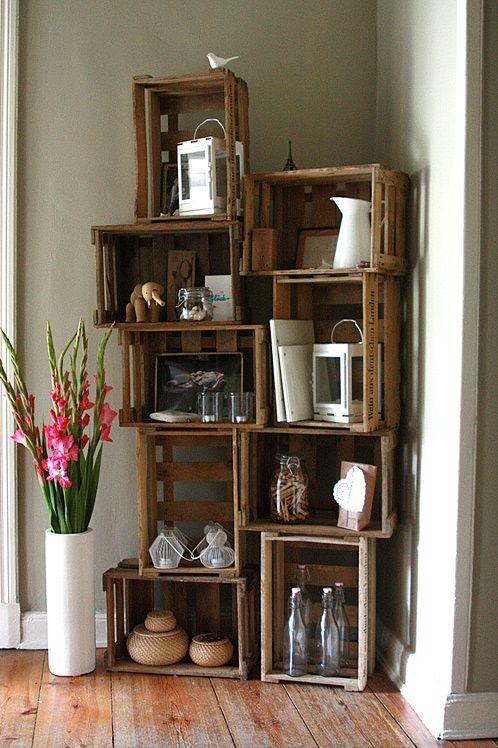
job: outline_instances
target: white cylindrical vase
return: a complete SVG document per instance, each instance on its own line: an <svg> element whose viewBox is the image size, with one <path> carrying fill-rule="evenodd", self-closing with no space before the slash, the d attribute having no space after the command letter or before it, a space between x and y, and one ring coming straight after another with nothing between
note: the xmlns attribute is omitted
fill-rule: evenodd
<svg viewBox="0 0 498 748"><path fill-rule="evenodd" d="M334 269L353 268L361 262L370 262L371 230L369 214L370 214L371 203L361 199L342 197L331 197L341 212L342 216L333 264Z"/></svg>
<svg viewBox="0 0 498 748"><path fill-rule="evenodd" d="M94 558L93 531L89 529L83 533L67 534L57 534L47 529L45 539L46 585L48 643L48 661L50 672L55 675L66 676L80 675L94 671L96 663L94 585Z"/></svg>

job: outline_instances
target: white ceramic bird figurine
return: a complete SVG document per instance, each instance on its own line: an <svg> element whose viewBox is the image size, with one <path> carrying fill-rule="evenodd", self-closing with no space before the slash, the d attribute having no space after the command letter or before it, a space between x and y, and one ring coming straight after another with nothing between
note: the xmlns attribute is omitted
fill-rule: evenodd
<svg viewBox="0 0 498 748"><path fill-rule="evenodd" d="M227 58L223 58L218 56L211 52L206 55L207 56L210 66L213 69L221 68L226 66L230 61L234 60L239 59L239 56L234 56Z"/></svg>

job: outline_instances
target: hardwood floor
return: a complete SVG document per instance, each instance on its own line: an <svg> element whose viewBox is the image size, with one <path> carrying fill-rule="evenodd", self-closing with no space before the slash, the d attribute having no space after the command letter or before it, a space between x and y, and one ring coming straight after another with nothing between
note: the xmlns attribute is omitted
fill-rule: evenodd
<svg viewBox="0 0 498 748"><path fill-rule="evenodd" d="M264 684L257 681L155 676L109 673L104 670L103 652L99 650L97 671L81 678L61 678L50 675L45 651L2 651L0 655L0 745L44 748L48 746L84 746L130 748L177 747L220 748L234 746L238 748L293 747L302 748L339 746L344 748L405 746L453 748L497 748L492 740L441 742L432 737L406 702L382 673L377 673L370 679L368 689L362 693L350 693L335 688L289 684Z"/></svg>

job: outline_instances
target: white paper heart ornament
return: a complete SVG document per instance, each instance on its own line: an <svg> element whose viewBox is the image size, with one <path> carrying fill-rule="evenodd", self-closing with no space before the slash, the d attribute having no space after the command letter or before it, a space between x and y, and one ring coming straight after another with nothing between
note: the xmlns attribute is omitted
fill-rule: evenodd
<svg viewBox="0 0 498 748"><path fill-rule="evenodd" d="M352 466L347 473L345 478L339 480L335 485L333 490L334 498L339 505L344 509L351 512L361 512L364 508L366 497L366 480L363 472L358 466Z"/></svg>

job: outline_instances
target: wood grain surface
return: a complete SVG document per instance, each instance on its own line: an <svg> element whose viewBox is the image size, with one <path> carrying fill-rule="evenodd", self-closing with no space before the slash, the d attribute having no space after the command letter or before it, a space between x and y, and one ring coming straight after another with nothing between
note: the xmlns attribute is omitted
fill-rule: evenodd
<svg viewBox="0 0 498 748"><path fill-rule="evenodd" d="M106 672L104 668L103 651L98 652L96 672L77 678L63 678L50 675L46 653L42 651L0 651L0 746L36 747L153 748L225 748L229 746L240 748L346 748L414 746L418 748L497 748L495 740L436 741L400 693L381 671L370 676L367 689L362 693L349 693L340 688L286 682L282 684L184 676L167 676Z"/></svg>

